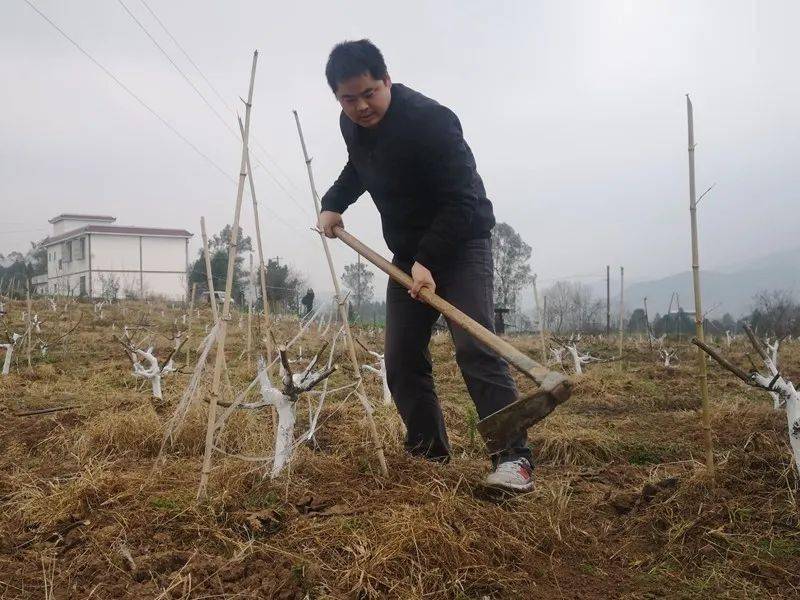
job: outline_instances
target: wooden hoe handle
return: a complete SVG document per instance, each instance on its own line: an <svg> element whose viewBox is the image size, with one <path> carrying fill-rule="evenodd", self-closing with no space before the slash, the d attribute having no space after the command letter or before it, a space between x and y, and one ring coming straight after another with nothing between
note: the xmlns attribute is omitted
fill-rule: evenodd
<svg viewBox="0 0 800 600"><path fill-rule="evenodd" d="M551 371L523 353L451 304L424 286L418 296L446 317L456 323L471 335L490 348L520 371L549 392L566 379L562 374ZM412 278L398 267L364 244L337 225L333 230L336 237L403 286L410 289L413 283Z"/></svg>

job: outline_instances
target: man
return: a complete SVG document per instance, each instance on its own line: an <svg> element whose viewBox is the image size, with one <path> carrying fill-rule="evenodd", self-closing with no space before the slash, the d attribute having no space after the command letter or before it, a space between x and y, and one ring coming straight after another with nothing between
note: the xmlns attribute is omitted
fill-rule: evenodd
<svg viewBox="0 0 800 600"><path fill-rule="evenodd" d="M381 214L383 234L389 248L394 254L393 263L411 275L414 284L410 291L390 280L388 285L385 351L388 385L407 430L406 448L413 454L440 461L449 459L449 444L441 409L435 392L428 346L438 311L417 299L421 288L428 287L489 329L493 329L493 267L490 232L496 222L471 150L463 138L460 122L451 110L401 84L392 84L381 52L368 40L340 43L331 51L326 68L327 80L341 106L340 125L350 158L336 181L323 198L318 227L330 238L336 225L343 226L342 212L368 190ZM513 402L518 395L506 363L453 323L448 323L456 350L456 359L481 419ZM486 483L519 492L533 489L532 467L525 434L506 439L504 451L492 457L494 468Z"/></svg>

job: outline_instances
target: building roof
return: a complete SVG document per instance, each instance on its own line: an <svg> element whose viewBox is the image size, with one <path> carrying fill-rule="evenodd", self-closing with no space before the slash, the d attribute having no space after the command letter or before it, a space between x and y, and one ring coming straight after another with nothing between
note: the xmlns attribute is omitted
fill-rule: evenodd
<svg viewBox="0 0 800 600"><path fill-rule="evenodd" d="M146 227L116 226L114 225L86 225L79 228L69 231L57 236L47 238L41 243L46 246L77 236L88 233L94 233L116 235L132 235L162 237L170 237L191 238L193 234L183 229L154 228Z"/></svg>
<svg viewBox="0 0 800 600"><path fill-rule="evenodd" d="M48 220L49 223L53 224L63 220L88 220L109 222L110 223L116 221L116 217L104 215L94 215L70 213L63 213Z"/></svg>

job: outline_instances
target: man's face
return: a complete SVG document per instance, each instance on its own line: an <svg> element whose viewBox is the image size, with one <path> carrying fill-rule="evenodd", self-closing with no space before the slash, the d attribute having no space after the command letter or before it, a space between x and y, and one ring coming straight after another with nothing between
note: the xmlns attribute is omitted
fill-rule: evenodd
<svg viewBox="0 0 800 600"><path fill-rule="evenodd" d="M336 97L346 115L356 124L366 128L373 128L381 121L389 107L391 99L391 81L388 75L383 79L374 79L368 72L359 76L350 78L338 84L336 92Z"/></svg>

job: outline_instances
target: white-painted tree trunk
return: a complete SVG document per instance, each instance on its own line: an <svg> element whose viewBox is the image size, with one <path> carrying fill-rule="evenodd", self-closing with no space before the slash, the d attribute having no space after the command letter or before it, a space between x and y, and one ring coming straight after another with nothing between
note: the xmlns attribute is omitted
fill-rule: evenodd
<svg viewBox="0 0 800 600"><path fill-rule="evenodd" d="M778 373L778 352L780 341L777 339L771 343L766 339L765 344L769 352L769 357L771 364L765 360L767 367L774 376ZM769 392L773 399L773 406L775 410L779 410L783 406L784 401L780 394L776 392Z"/></svg>
<svg viewBox="0 0 800 600"><path fill-rule="evenodd" d="M661 354L664 360L664 367L668 369L671 368L671 361L675 356L677 352L676 350L662 349Z"/></svg>
<svg viewBox="0 0 800 600"><path fill-rule="evenodd" d="M5 376L9 375L10 371L11 361L14 345L12 344L0 344L0 347L5 348L6 351L2 371L2 375Z"/></svg>
<svg viewBox="0 0 800 600"><path fill-rule="evenodd" d="M574 345L566 346L573 360L573 366L574 370L577 375L581 375L583 373L582 368L582 361L577 349Z"/></svg>
<svg viewBox="0 0 800 600"><path fill-rule="evenodd" d="M148 365L147 368L135 359L133 363L133 373L134 377L147 380L150 382L152 390L152 397L159 400L163 400L161 380L163 376L175 371L176 370L171 359L162 367L159 367L157 359L153 353L153 348L151 347L144 351L138 349L134 349L135 353L147 361Z"/></svg>
<svg viewBox="0 0 800 600"><path fill-rule="evenodd" d="M774 377L768 377L758 373L752 374L754 381L766 389L774 390L774 394L779 396L780 401L785 407L787 417L789 440L795 462L795 466L800 475L800 396L792 383L781 376L770 386L773 381Z"/></svg>
<svg viewBox="0 0 800 600"><path fill-rule="evenodd" d="M574 342L565 346L572 357L575 374L579 375L583 374L582 366L587 364L592 361L600 360L588 354L581 354L577 349L576 343Z"/></svg>
<svg viewBox="0 0 800 600"><path fill-rule="evenodd" d="M377 375L381 378L383 390L383 401L384 405L392 405L392 397L389 389L386 371L385 362L382 355L381 355L378 369L370 365L362 365L362 369L373 373Z"/></svg>
<svg viewBox="0 0 800 600"><path fill-rule="evenodd" d="M293 455L294 439L294 428L296 420L296 408L294 403L290 402L289 398L280 393L274 403L278 417L278 422L276 432L274 451L274 458L271 473L271 478L277 477L283 469L290 461Z"/></svg>
<svg viewBox="0 0 800 600"><path fill-rule="evenodd" d="M554 362L558 363L559 366L563 367L563 353L564 349L559 347L560 348L552 348L550 349L553 356Z"/></svg>

